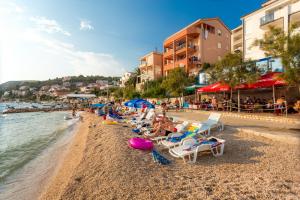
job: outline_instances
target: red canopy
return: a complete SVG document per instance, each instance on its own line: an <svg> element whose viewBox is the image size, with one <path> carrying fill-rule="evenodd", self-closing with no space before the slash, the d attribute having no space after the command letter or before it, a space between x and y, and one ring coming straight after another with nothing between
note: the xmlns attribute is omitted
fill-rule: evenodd
<svg viewBox="0 0 300 200"><path fill-rule="evenodd" d="M266 74L260 77L261 78L254 83L252 84L247 84L245 89L251 89L262 88L266 88L274 86L281 86L286 85L286 82L280 77L279 76L283 73L275 72L271 72L273 73ZM242 87L241 89L243 89Z"/></svg>
<svg viewBox="0 0 300 200"><path fill-rule="evenodd" d="M227 85L222 84L218 82L219 83L216 83L200 88L196 91L201 92L214 92L229 91L230 89L231 88Z"/></svg>
<svg viewBox="0 0 300 200"><path fill-rule="evenodd" d="M278 76L283 73L276 72L272 72L261 76L255 83L251 84L242 84L234 88L237 89L249 89L266 88L274 86L282 86L287 84L283 79ZM214 92L229 91L230 89L231 88L227 85L226 84L222 84L218 82L199 89L197 91L202 93L209 92Z"/></svg>

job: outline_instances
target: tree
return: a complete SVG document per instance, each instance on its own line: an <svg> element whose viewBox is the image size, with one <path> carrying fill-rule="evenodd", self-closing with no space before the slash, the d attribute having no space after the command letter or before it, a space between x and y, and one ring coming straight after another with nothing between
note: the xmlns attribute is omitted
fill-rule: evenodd
<svg viewBox="0 0 300 200"><path fill-rule="evenodd" d="M167 77L163 80L162 85L165 89L166 91L169 95L177 97L183 94L184 91L186 86L188 86L192 81L188 76L186 72L185 72L183 68L177 67L169 73Z"/></svg>
<svg viewBox="0 0 300 200"><path fill-rule="evenodd" d="M149 81L147 81L143 86L143 90L142 97L147 98L161 98L165 97L166 91L164 87L162 87L163 78L158 78L160 79Z"/></svg>
<svg viewBox="0 0 300 200"><path fill-rule="evenodd" d="M136 68L132 74L129 79L125 84L125 86L133 86L135 89L136 85L136 84L140 75L141 75L140 69L138 68Z"/></svg>
<svg viewBox="0 0 300 200"><path fill-rule="evenodd" d="M243 62L242 56L241 52L238 52L234 53L230 53L226 55L223 59L216 63L214 67L210 72L213 76L212 78L216 81L226 84L231 87L230 96L230 112L232 109L232 103L233 89L237 86L244 83L253 82L258 78L259 74L253 62L250 61L246 63ZM238 110L240 110L240 104L239 89L238 92Z"/></svg>
<svg viewBox="0 0 300 200"><path fill-rule="evenodd" d="M300 32L295 29L298 28L294 25L292 25L287 33L283 33L285 32L280 28L270 27L268 32L265 33L263 39L258 39L254 42L253 46L258 46L264 51L266 56L269 56L281 58L285 73L282 76L287 83L291 85L297 85L300 94Z"/></svg>

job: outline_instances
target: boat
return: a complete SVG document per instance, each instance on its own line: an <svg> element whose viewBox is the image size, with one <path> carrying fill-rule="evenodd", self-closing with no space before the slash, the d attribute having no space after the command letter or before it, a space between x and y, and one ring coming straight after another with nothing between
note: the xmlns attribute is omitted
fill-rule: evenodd
<svg viewBox="0 0 300 200"><path fill-rule="evenodd" d="M64 115L64 120L70 120L74 118L70 115L66 115L65 117Z"/></svg>

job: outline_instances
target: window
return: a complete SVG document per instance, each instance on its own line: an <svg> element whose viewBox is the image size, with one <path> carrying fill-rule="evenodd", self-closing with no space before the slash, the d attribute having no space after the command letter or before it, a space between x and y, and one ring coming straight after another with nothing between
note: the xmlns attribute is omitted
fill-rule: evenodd
<svg viewBox="0 0 300 200"><path fill-rule="evenodd" d="M218 42L218 47L219 49L223 47L222 46L220 42Z"/></svg>
<svg viewBox="0 0 300 200"><path fill-rule="evenodd" d="M218 61L220 61L222 59L221 56L218 56Z"/></svg>
<svg viewBox="0 0 300 200"><path fill-rule="evenodd" d="M218 29L217 33L219 37L220 36L222 35L222 34L221 30Z"/></svg>

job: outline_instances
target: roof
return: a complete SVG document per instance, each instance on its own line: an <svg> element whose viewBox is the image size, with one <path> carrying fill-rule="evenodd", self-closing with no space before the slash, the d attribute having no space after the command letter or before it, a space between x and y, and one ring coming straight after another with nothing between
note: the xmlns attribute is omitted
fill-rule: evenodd
<svg viewBox="0 0 300 200"><path fill-rule="evenodd" d="M239 26L231 30L231 32L234 32L236 30L244 28L242 27L244 26L240 25Z"/></svg>
<svg viewBox="0 0 300 200"><path fill-rule="evenodd" d="M260 10L263 8L264 8L272 4L277 2L278 1L280 0L268 0L262 4L261 7L249 13L242 16L241 19L242 19Z"/></svg>
<svg viewBox="0 0 300 200"><path fill-rule="evenodd" d="M188 28L189 28L195 25L196 24L207 21L216 20L218 20L230 33L231 31L224 23L219 17L214 17L216 18L207 18L199 19L195 21L187 26L178 31L165 39L164 41L165 41L181 32Z"/></svg>
<svg viewBox="0 0 300 200"><path fill-rule="evenodd" d="M162 53L155 51L151 51L151 52L141 57L140 60L152 54L163 55Z"/></svg>

